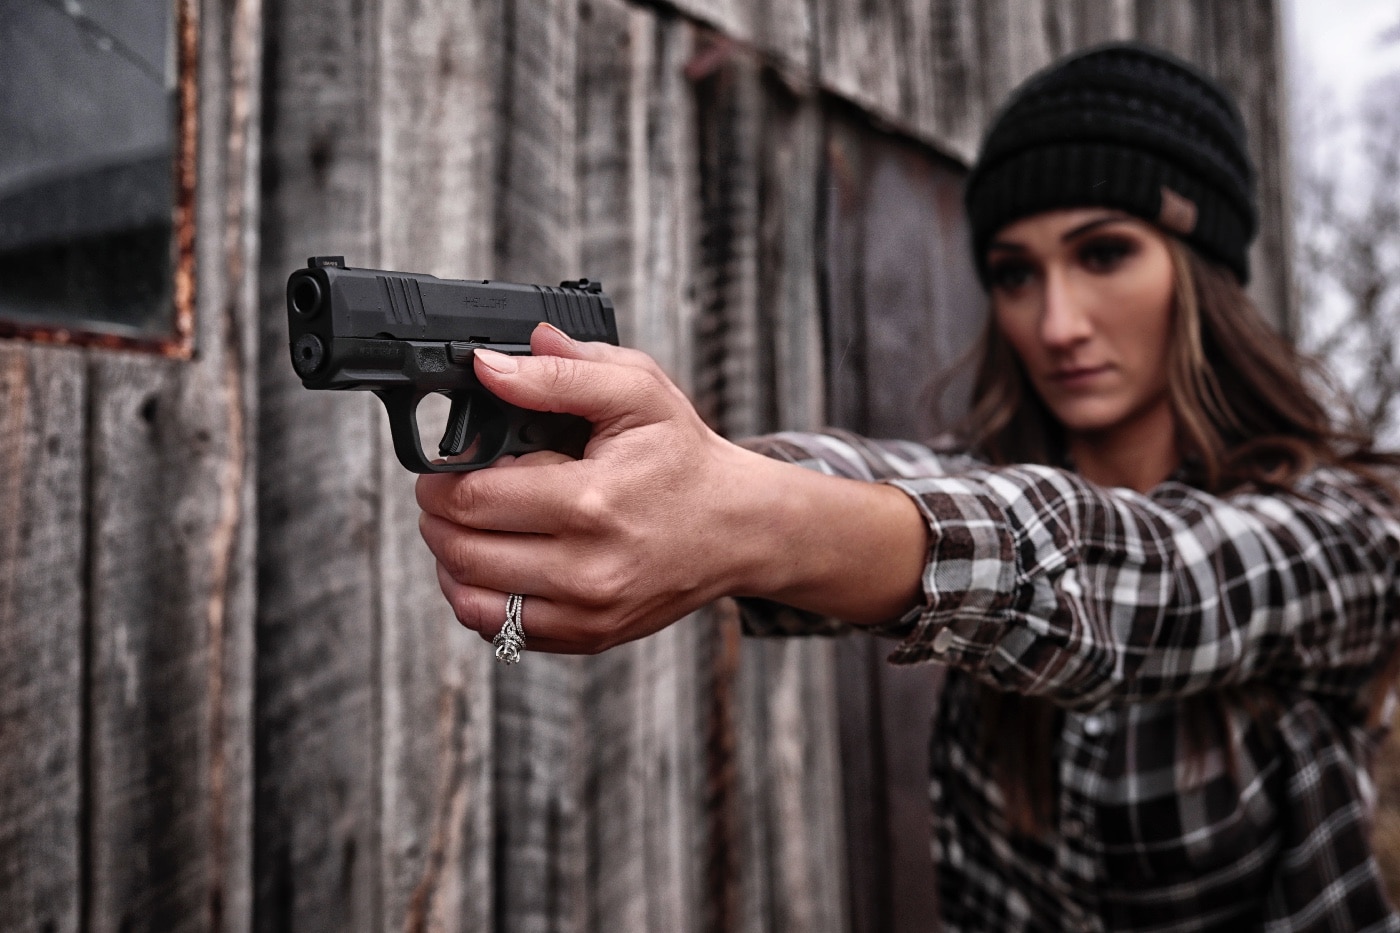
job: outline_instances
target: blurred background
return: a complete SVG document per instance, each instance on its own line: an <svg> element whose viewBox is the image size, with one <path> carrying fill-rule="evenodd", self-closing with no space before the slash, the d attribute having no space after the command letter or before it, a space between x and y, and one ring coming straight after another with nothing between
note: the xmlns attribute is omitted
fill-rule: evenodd
<svg viewBox="0 0 1400 933"><path fill-rule="evenodd" d="M1144 38L1200 64L1238 95L1260 173L1263 214L1250 293L1278 326L1327 359L1375 429L1399 445L1396 365L1400 10L1373 0L282 0L0 0L0 930L32 931L928 931L933 914L926 754L938 669L885 666L888 646L868 638L746 639L724 601L645 641L588 660L534 656L508 670L450 617L417 532L411 478L392 455L385 414L373 397L304 391L288 364L284 286L310 255L343 255L355 266L539 282L599 278L616 302L623 341L653 353L716 428L732 436L833 424L877 436L926 437L966 399L967 373L952 368L981 330L984 309L967 254L959 191L982 128L1011 87L1061 54L1108 39ZM1400 766L1383 764L1379 849L1400 891ZM929 376L948 371L948 391L935 398Z"/></svg>
<svg viewBox="0 0 1400 933"><path fill-rule="evenodd" d="M1400 5L1382 0L1290 0L1285 4L1291 127L1299 344L1325 360L1337 380L1354 398L1360 416L1389 447L1400 444L1400 202ZM1400 742L1388 742L1377 773L1381 802L1375 841L1395 902L1400 903Z"/></svg>

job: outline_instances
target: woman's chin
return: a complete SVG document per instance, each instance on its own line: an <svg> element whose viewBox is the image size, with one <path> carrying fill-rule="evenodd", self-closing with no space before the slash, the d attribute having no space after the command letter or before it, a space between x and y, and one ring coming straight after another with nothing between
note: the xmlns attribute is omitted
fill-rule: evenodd
<svg viewBox="0 0 1400 933"><path fill-rule="evenodd" d="M1124 413L1115 406L1088 401L1058 406L1051 409L1066 431L1072 434L1093 435L1110 431L1124 420Z"/></svg>

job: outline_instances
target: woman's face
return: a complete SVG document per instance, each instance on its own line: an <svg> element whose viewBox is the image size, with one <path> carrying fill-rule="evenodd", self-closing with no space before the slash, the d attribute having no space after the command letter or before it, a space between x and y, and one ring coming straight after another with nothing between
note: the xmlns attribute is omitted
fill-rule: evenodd
<svg viewBox="0 0 1400 933"><path fill-rule="evenodd" d="M1000 231L989 248L988 264L993 312L1001 332L1018 355L1038 395L1072 435L1131 435L1130 427L1171 418L1167 390L1167 358L1172 326L1174 268L1165 235L1145 222L1113 209L1089 208L1047 212L1017 221Z"/></svg>

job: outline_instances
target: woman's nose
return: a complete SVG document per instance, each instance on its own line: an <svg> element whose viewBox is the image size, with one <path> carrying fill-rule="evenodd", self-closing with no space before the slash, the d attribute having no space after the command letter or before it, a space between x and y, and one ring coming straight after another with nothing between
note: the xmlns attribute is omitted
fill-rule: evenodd
<svg viewBox="0 0 1400 933"><path fill-rule="evenodd" d="M1053 269L1046 272L1040 327L1041 340L1049 348L1055 350L1067 349L1089 338L1092 333L1092 326L1081 299L1066 276Z"/></svg>

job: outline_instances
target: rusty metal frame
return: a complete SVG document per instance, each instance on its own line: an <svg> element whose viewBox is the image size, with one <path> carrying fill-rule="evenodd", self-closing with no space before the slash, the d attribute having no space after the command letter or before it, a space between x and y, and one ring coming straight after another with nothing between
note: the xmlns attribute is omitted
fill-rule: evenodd
<svg viewBox="0 0 1400 933"><path fill-rule="evenodd" d="M193 357L196 290L196 181L198 157L198 0L174 0L176 9L178 111L173 176L174 182L172 292L173 329L169 336L148 338L127 336L77 327L26 324L0 319L0 338L13 338L30 342L145 352L187 361Z"/></svg>

